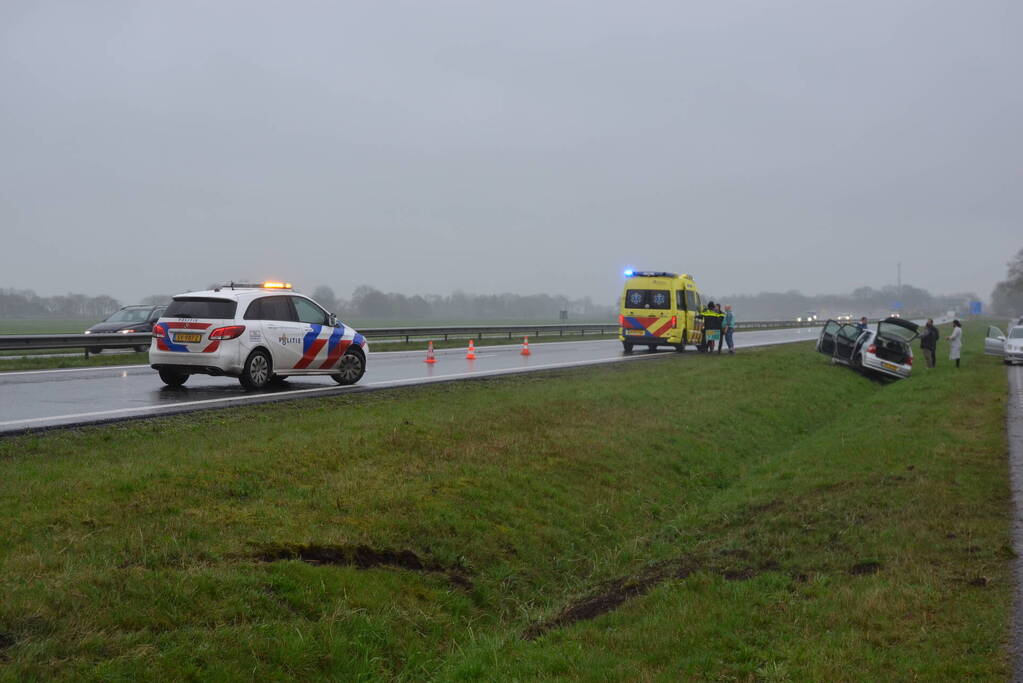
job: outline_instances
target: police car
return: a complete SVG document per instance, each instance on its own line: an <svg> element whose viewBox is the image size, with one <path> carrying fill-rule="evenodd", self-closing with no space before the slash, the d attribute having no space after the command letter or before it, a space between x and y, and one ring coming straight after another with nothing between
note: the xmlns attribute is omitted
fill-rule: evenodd
<svg viewBox="0 0 1023 683"><path fill-rule="evenodd" d="M259 284L228 284L209 290L176 295L155 325L148 360L167 386L181 386L193 374L237 377L245 389L258 389L288 376L329 375L342 386L357 383L365 373L368 348L366 339L306 296L294 292L289 283L266 282Z"/></svg>

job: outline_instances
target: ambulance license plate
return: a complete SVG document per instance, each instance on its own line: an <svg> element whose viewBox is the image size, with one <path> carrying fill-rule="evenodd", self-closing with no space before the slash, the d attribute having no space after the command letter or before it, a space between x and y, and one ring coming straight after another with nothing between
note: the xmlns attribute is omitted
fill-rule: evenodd
<svg viewBox="0 0 1023 683"><path fill-rule="evenodd" d="M886 362L882 362L881 365L883 368L891 370L898 370L898 366L894 364Z"/></svg>
<svg viewBox="0 0 1023 683"><path fill-rule="evenodd" d="M196 343L202 341L202 335L198 333L175 333L174 336L173 341L177 343Z"/></svg>
<svg viewBox="0 0 1023 683"><path fill-rule="evenodd" d="M645 334L645 330L627 330L627 334L633 336L642 336Z"/></svg>

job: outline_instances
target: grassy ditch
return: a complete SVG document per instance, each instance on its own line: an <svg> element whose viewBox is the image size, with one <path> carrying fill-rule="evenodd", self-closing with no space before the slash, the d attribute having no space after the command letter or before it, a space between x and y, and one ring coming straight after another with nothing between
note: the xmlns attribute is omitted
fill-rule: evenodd
<svg viewBox="0 0 1023 683"><path fill-rule="evenodd" d="M0 458L0 678L518 678L796 680L1006 679L1005 644L1012 591L1004 425L1005 373L1000 361L967 351L959 372L946 363L906 381L884 384L831 365L804 343L715 357L675 356L589 369L232 410L1 440Z"/></svg>

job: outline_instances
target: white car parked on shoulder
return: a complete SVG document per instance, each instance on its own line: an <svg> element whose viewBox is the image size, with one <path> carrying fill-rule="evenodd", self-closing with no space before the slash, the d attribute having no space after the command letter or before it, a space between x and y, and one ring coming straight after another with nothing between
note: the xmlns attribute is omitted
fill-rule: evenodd
<svg viewBox="0 0 1023 683"><path fill-rule="evenodd" d="M1023 362L1023 324L1018 324L1009 328L1007 334L1003 334L997 326L989 326L985 343L985 353L1002 357L1007 364L1018 362Z"/></svg>
<svg viewBox="0 0 1023 683"><path fill-rule="evenodd" d="M155 325L148 360L166 385L180 386L193 374L235 376L246 389L258 389L284 377L302 375L329 375L342 385L355 384L365 373L368 348L366 339L306 296L293 292L288 283L267 282L260 284L229 284L209 290L176 295Z"/></svg>

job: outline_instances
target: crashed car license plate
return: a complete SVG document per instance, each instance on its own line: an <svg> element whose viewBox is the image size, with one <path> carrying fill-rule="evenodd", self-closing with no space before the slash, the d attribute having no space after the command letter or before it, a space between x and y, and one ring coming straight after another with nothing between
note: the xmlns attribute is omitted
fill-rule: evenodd
<svg viewBox="0 0 1023 683"><path fill-rule="evenodd" d="M183 343L196 343L201 341L202 335L198 333L174 333L174 342Z"/></svg>
<svg viewBox="0 0 1023 683"><path fill-rule="evenodd" d="M642 336L646 333L645 330L627 330L627 334L629 335L636 336Z"/></svg>
<svg viewBox="0 0 1023 683"><path fill-rule="evenodd" d="M896 365L891 363L886 362L882 362L881 365L883 368L894 371L899 369L900 368Z"/></svg>

